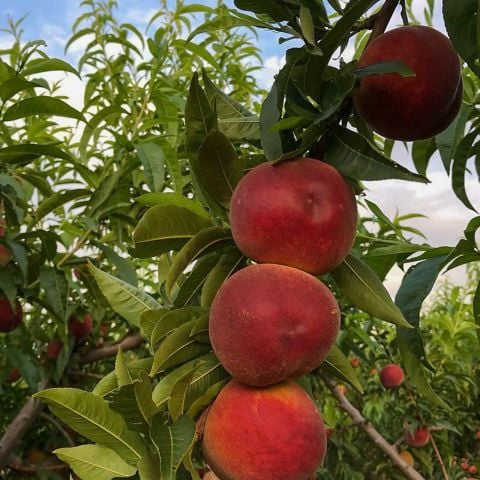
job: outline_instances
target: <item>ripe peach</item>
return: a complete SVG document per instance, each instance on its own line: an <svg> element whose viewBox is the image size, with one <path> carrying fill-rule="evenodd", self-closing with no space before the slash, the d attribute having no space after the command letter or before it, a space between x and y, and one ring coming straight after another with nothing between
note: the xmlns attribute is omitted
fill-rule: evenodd
<svg viewBox="0 0 480 480"><path fill-rule="evenodd" d="M461 64L458 56L447 37L432 28L424 26L406 26L391 30L381 35L366 48L359 61L359 68L383 62L399 60L415 72L415 76L405 77L394 73L368 76L361 79L359 86L353 96L355 107L359 113L374 130L385 137L398 140L412 141L432 137L443 131L455 118L460 108L463 95L463 82L461 76Z"/></svg>
<svg viewBox="0 0 480 480"><path fill-rule="evenodd" d="M9 248L2 244L0 244L0 268L3 268L7 266L10 262L12 258L12 253Z"/></svg>
<svg viewBox="0 0 480 480"><path fill-rule="evenodd" d="M475 435L476 440L480 440L480 430L478 430Z"/></svg>
<svg viewBox="0 0 480 480"><path fill-rule="evenodd" d="M210 313L210 337L214 351L224 367L234 378L249 385L262 386L275 383L294 376L299 376L311 371L320 365L335 342L339 330L340 312L334 296L324 284L314 277L302 271L281 265L263 264L249 266L237 272L222 285L213 302Z"/></svg>
<svg viewBox="0 0 480 480"><path fill-rule="evenodd" d="M408 431L405 432L404 437L405 442L409 445L416 448L421 448L425 446L429 443L430 439L430 433L427 427L419 427L413 434Z"/></svg>
<svg viewBox="0 0 480 480"><path fill-rule="evenodd" d="M404 373L401 367L395 364L389 364L383 368L380 373L380 379L383 386L388 389L393 389L399 387L403 383L404 379Z"/></svg>
<svg viewBox="0 0 480 480"><path fill-rule="evenodd" d="M50 340L47 346L47 358L52 360L56 359L59 355L63 347L63 343L59 340Z"/></svg>
<svg viewBox="0 0 480 480"><path fill-rule="evenodd" d="M470 466L468 462L467 461L463 461L460 466L462 470L467 471L469 470Z"/></svg>
<svg viewBox="0 0 480 480"><path fill-rule="evenodd" d="M70 316L69 320L69 324L68 326L70 334L78 340L80 340L87 337L92 330L93 322L92 316L89 314L85 314L81 320L74 315Z"/></svg>
<svg viewBox="0 0 480 480"><path fill-rule="evenodd" d="M19 380L22 376L20 370L17 368L13 368L9 373L9 374L6 380L7 383L14 383Z"/></svg>
<svg viewBox="0 0 480 480"><path fill-rule="evenodd" d="M0 297L0 332L6 333L14 330L21 324L22 320L23 313L20 305L17 301L14 311L8 299L4 297Z"/></svg>
<svg viewBox="0 0 480 480"><path fill-rule="evenodd" d="M471 474L476 474L478 473L478 469L477 466L473 465L472 465L468 468L468 472Z"/></svg>
<svg viewBox="0 0 480 480"><path fill-rule="evenodd" d="M359 358L357 357L353 357L350 361L352 368L358 368L360 366L361 362Z"/></svg>
<svg viewBox="0 0 480 480"><path fill-rule="evenodd" d="M399 455L409 466L413 466L414 465L414 461L413 457L410 452L409 452L405 450L399 453Z"/></svg>
<svg viewBox="0 0 480 480"><path fill-rule="evenodd" d="M327 440L322 419L313 402L303 389L293 381L289 381L263 388L250 387L233 380L221 391L207 415L203 440L203 453L213 472L223 480L306 480L312 476L325 457Z"/></svg>
<svg viewBox="0 0 480 480"><path fill-rule="evenodd" d="M254 168L239 182L232 196L230 207L230 218L233 237L241 251L256 262L281 264L297 268L316 275L327 273L340 264L351 248L355 237L357 213L355 199L352 189L346 180L330 165L312 158L303 158L284 162L275 166L269 163L264 163Z"/></svg>

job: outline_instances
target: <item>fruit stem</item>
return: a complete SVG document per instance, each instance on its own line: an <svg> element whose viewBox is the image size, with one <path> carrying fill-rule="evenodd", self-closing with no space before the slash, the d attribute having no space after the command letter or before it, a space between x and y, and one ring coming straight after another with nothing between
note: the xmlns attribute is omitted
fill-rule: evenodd
<svg viewBox="0 0 480 480"><path fill-rule="evenodd" d="M378 13L374 16L374 20L372 28L372 32L367 42L367 46L374 40L383 33L384 33L396 9L400 2L400 0L386 0L384 4Z"/></svg>
<svg viewBox="0 0 480 480"><path fill-rule="evenodd" d="M411 465L407 464L399 454L395 446L390 444L375 428L372 424L365 419L357 408L351 404L347 398L341 393L332 379L324 374L320 374L322 379L337 401L341 409L345 411L352 419L354 424L363 430L383 452L387 454L395 466L401 470L405 477L411 480L425 480L425 478L416 470Z"/></svg>

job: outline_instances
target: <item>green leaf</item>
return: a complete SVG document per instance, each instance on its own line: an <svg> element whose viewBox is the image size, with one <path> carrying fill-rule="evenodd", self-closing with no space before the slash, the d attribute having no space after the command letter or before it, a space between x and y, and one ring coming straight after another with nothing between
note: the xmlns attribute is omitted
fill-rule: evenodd
<svg viewBox="0 0 480 480"><path fill-rule="evenodd" d="M430 138L430 139L415 141L412 148L412 157L415 167L417 171L420 175L426 176L428 165L431 158L436 150L436 144L434 138Z"/></svg>
<svg viewBox="0 0 480 480"><path fill-rule="evenodd" d="M193 213L207 220L209 219L208 213L197 200L190 199L180 194L167 192L156 192L154 193L146 193L135 199L138 203L152 207L159 205L167 205L180 207L188 209Z"/></svg>
<svg viewBox="0 0 480 480"><path fill-rule="evenodd" d="M141 330L142 334L145 338L150 339L156 324L163 318L163 316L169 312L169 310L165 308L162 308L154 310L148 310L142 313L140 323Z"/></svg>
<svg viewBox="0 0 480 480"><path fill-rule="evenodd" d="M480 282L477 286L474 296L473 301L473 313L475 322L477 326L477 335L480 342Z"/></svg>
<svg viewBox="0 0 480 480"><path fill-rule="evenodd" d="M429 183L428 179L412 172L384 156L380 151L375 148L362 136L352 131L342 127L338 127L332 132L331 137L327 143L327 148L323 160L336 168L343 174L349 177L359 180L374 180L397 179L425 183Z"/></svg>
<svg viewBox="0 0 480 480"><path fill-rule="evenodd" d="M40 268L39 275L40 285L45 294L45 300L60 321L61 325L65 325L67 314L69 287L64 272L52 267L44 266Z"/></svg>
<svg viewBox="0 0 480 480"><path fill-rule="evenodd" d="M480 34L478 24L479 6L477 0L463 0L459 2L455 0L443 0L443 16L448 34L453 45L462 58L466 61L471 70L478 76L480 75L480 67L479 63L480 45L479 38Z"/></svg>
<svg viewBox="0 0 480 480"><path fill-rule="evenodd" d="M190 240L187 243L177 254L174 258L166 280L166 286L167 294L170 295L172 289L180 275L187 267L191 263L198 258L210 252L212 249L220 246L227 241L232 238L230 231L219 227L214 226L201 231Z"/></svg>
<svg viewBox="0 0 480 480"><path fill-rule="evenodd" d="M0 162L12 164L25 163L33 160L41 156L46 156L54 158L60 158L66 160L73 160L70 154L53 145L43 144L22 144L20 145L14 145L2 148L0 148Z"/></svg>
<svg viewBox="0 0 480 480"><path fill-rule="evenodd" d="M38 97L28 98L23 100L11 106L3 115L3 121L11 121L35 115L51 115L71 118L85 122L86 121L82 113L72 107L60 99L44 96L36 96Z"/></svg>
<svg viewBox="0 0 480 480"><path fill-rule="evenodd" d="M161 480L175 480L177 470L181 464L183 459L193 446L195 439L195 424L192 419L186 416L182 416L172 425L167 425L163 424L164 420L162 415L156 415L153 420L150 435L159 453L161 468Z"/></svg>
<svg viewBox="0 0 480 480"><path fill-rule="evenodd" d="M78 72L73 66L66 62L62 60L54 58L37 58L32 60L28 63L27 67L22 70L22 75L27 76L35 74L53 71L63 71L71 73L75 75L80 78L80 74Z"/></svg>
<svg viewBox="0 0 480 480"><path fill-rule="evenodd" d="M52 412L64 422L81 435L92 441L113 449L118 454L129 464L136 464L141 457L144 450L143 439L137 434L128 430L126 423L121 416L110 409L106 401L91 393L72 388L52 388L35 394L34 396L47 404Z"/></svg>
<svg viewBox="0 0 480 480"><path fill-rule="evenodd" d="M358 257L350 253L344 260L339 267L332 271L332 275L342 294L346 296L354 305L370 315L403 327L412 328L405 319L400 309L395 305L388 292L374 271Z"/></svg>
<svg viewBox="0 0 480 480"><path fill-rule="evenodd" d="M201 183L202 187L207 190L217 203L228 209L231 197L236 186L242 177L244 165L240 157L237 156L235 150L225 135L217 130L211 130L201 146L198 155L198 176L197 180Z"/></svg>
<svg viewBox="0 0 480 480"><path fill-rule="evenodd" d="M159 192L163 190L165 178L165 169L164 154L162 148L151 142L146 143L135 144L136 151L144 168L144 171L148 186L152 192Z"/></svg>
<svg viewBox="0 0 480 480"><path fill-rule="evenodd" d="M117 380L118 387L122 387L126 385L132 384L132 379L129 372L123 352L122 348L120 347L117 352L115 364L115 373Z"/></svg>
<svg viewBox="0 0 480 480"><path fill-rule="evenodd" d="M0 98L5 102L11 98L19 92L32 89L33 88L46 88L46 86L40 83L33 81L28 81L19 77L15 77L5 81L0 84Z"/></svg>
<svg viewBox="0 0 480 480"><path fill-rule="evenodd" d="M111 305L112 309L124 318L130 323L138 327L140 324L140 319L143 312L160 308L160 304L142 290L131 285L97 268L91 264L88 265L102 293Z"/></svg>
<svg viewBox="0 0 480 480"><path fill-rule="evenodd" d="M367 76L387 74L390 73L397 73L404 77L409 77L416 76L415 73L409 66L402 62L397 60L391 61L386 61L358 68L353 71L358 79L363 78Z"/></svg>
<svg viewBox="0 0 480 480"><path fill-rule="evenodd" d="M322 364L321 369L326 371L327 373L351 384L358 392L363 393L363 388L358 379L356 372L351 365L349 361L340 349L334 345L330 351L326 359Z"/></svg>
<svg viewBox="0 0 480 480"><path fill-rule="evenodd" d="M193 377L196 371L196 367L179 379L172 389L168 403L168 409L172 418L174 422L185 412L187 408L186 403L187 392Z"/></svg>
<svg viewBox="0 0 480 480"><path fill-rule="evenodd" d="M158 372L186 362L204 353L210 349L210 345L198 342L190 337L190 333L197 320L193 320L185 323L178 327L170 334L166 338L155 352L153 365L150 374L152 376Z"/></svg>
<svg viewBox="0 0 480 480"><path fill-rule="evenodd" d="M149 258L160 255L168 251L180 249L187 241L200 231L212 225L209 221L186 208L170 205L159 205L149 209L139 222L134 232L133 237L135 246L132 250L132 255L141 258Z"/></svg>
<svg viewBox="0 0 480 480"><path fill-rule="evenodd" d="M235 0L235 6L243 10L251 11L257 14L265 14L277 22L294 20L296 16L296 12L293 6L291 6L283 2L281 3L276 0L263 0L260 2L257 0Z"/></svg>
<svg viewBox="0 0 480 480"><path fill-rule="evenodd" d="M312 16L310 9L302 5L301 5L299 14L301 31L303 36L308 44L314 46L316 45L315 36L315 28Z"/></svg>
<svg viewBox="0 0 480 480"><path fill-rule="evenodd" d="M160 476L160 460L158 452L149 452L148 454L144 455L140 461L137 465L140 477L140 480L159 480Z"/></svg>
<svg viewBox="0 0 480 480"><path fill-rule="evenodd" d="M395 302L400 309L409 323L414 326L415 330L397 327L397 340L399 348L407 374L411 381L430 402L444 408L449 408L447 404L435 393L429 384L422 363L428 365L422 340L419 331L420 311L424 300L431 291L436 280L445 263L446 257L441 256L428 259L412 266L404 277L396 297Z"/></svg>
<svg viewBox="0 0 480 480"><path fill-rule="evenodd" d="M115 451L100 445L82 445L76 447L56 449L53 453L62 461L68 464L78 477L83 480L89 480L94 478L97 480L111 480L115 478L124 478L133 476L136 472L136 468L125 462Z"/></svg>

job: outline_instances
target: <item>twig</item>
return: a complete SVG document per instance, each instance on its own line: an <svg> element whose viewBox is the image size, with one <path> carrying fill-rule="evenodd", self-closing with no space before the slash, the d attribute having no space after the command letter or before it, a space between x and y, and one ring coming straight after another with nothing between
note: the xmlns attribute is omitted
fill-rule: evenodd
<svg viewBox="0 0 480 480"><path fill-rule="evenodd" d="M64 464L59 464L40 466L27 466L19 465L14 463L8 464L8 468L22 474L31 475L37 475L39 472L47 470L48 471L60 471L69 469L69 466Z"/></svg>
<svg viewBox="0 0 480 480"><path fill-rule="evenodd" d="M103 359L115 356L120 346L123 351L130 350L135 348L139 346L144 342L144 338L139 334L135 334L126 337L118 343L111 345L106 345L102 347L94 349L89 352L79 360L79 365L83 365L96 362Z"/></svg>
<svg viewBox="0 0 480 480"><path fill-rule="evenodd" d="M374 40L384 32L393 15L395 10L399 4L401 0L386 0L384 4L378 13L372 17L374 20L372 26L372 33L371 33L367 43L367 46Z"/></svg>
<svg viewBox="0 0 480 480"><path fill-rule="evenodd" d="M49 422L60 432L67 442L69 446L74 447L76 444L70 435L57 420L44 412L43 411L40 415L40 417L45 419Z"/></svg>
<svg viewBox="0 0 480 480"><path fill-rule="evenodd" d="M64 263L80 249L88 239L88 238L92 232L92 229L88 229L85 233L78 241L75 246L62 257L57 264L57 268L58 268L62 267Z"/></svg>
<svg viewBox="0 0 480 480"><path fill-rule="evenodd" d="M100 380L105 376L101 374L98 374L76 370L66 372L70 375L80 377L91 378L96 380Z"/></svg>
<svg viewBox="0 0 480 480"><path fill-rule="evenodd" d="M442 458L435 441L432 435L431 436L431 431L429 428L430 434L430 441L432 445L436 455L442 471L445 480L449 480L448 472L447 472Z"/></svg>
<svg viewBox="0 0 480 480"><path fill-rule="evenodd" d="M18 443L39 415L44 407L44 404L40 401L31 397L30 397L23 407L6 429L0 440L0 470L2 470L7 464L13 450ZM39 384L39 392L47 387L49 382L46 380Z"/></svg>
<svg viewBox="0 0 480 480"><path fill-rule="evenodd" d="M323 374L321 376L324 382L337 400L339 405L352 419L354 424L363 430L383 452L387 454L395 466L399 468L408 480L425 480L425 478L416 470L401 458L396 448L387 441L362 415L358 409L351 404L348 400L337 388L335 382Z"/></svg>

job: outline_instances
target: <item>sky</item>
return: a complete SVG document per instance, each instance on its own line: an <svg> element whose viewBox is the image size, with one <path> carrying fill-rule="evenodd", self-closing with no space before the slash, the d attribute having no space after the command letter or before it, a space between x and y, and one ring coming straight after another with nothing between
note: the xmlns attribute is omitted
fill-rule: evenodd
<svg viewBox="0 0 480 480"><path fill-rule="evenodd" d="M397 181L367 182L367 198L377 203L388 216L393 217L396 213L405 214L415 212L427 215L427 219L413 220L410 224L418 228L426 234L428 242L434 246L445 245L454 245L463 235L463 231L468 221L476 214L469 210L456 198L451 189L450 180L444 171L439 157L435 157L432 161L427 175L432 182L428 185ZM44 39L48 43L47 51L50 56L63 58L75 65L82 47L81 41L73 45L66 57L64 53L64 46L70 35L73 22L81 13L80 0L0 0L0 28L5 27L8 16L16 20L28 14L23 23L24 40ZM258 41L264 61L264 69L257 74L260 85L267 89L271 86L274 76L282 66L286 47L278 44L278 37L270 32L259 31ZM147 21L156 10L159 3L157 0L118 0L120 19L133 23L141 30L145 29ZM83 84L75 76L53 73L48 78L53 79L63 78L63 92L70 97L73 106L81 108L82 104ZM467 190L474 205L480 210L480 190L478 181L471 176L467 182ZM386 282L387 287L393 295L398 289L403 273L396 269L389 276ZM393 153L393 158L399 163L413 169L411 161L402 146L398 146ZM437 0L434 21L435 28L445 32L441 14L441 2ZM423 13L427 0L414 0L413 10L419 19L423 19ZM460 285L464 280L464 270L458 269L449 274L449 278ZM0 31L0 49L10 46L10 38ZM195 0L186 2L213 5L215 0ZM392 20L391 27L402 23L400 17L397 13ZM347 60L353 49L346 49L345 56ZM226 4L233 5L233 0L226 0Z"/></svg>

